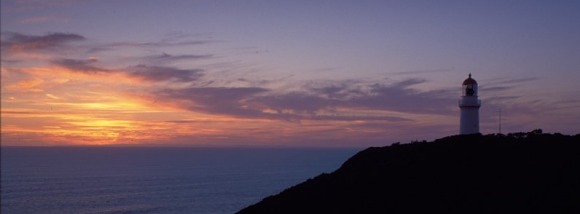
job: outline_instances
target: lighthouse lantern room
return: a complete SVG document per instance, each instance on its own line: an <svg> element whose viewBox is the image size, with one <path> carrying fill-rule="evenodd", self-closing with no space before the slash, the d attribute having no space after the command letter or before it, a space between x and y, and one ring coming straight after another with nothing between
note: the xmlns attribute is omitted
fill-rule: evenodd
<svg viewBox="0 0 580 214"><path fill-rule="evenodd" d="M481 102L478 98L478 86L476 81L471 78L471 74L469 74L469 78L465 79L462 85L462 95L459 101L460 115L460 135L470 134L474 134L479 133L479 109L481 105Z"/></svg>

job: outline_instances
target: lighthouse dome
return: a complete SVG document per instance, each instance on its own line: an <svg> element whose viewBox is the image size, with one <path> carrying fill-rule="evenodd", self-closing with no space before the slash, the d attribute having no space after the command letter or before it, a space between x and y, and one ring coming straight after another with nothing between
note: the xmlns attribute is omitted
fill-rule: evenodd
<svg viewBox="0 0 580 214"><path fill-rule="evenodd" d="M462 85L477 85L477 83L472 77L471 79L471 75L470 73L468 78L464 80Z"/></svg>

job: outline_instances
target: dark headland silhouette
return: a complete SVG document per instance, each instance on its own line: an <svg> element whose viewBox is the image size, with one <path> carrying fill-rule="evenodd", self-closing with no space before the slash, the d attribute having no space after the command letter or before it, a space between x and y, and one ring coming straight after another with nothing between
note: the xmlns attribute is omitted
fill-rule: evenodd
<svg viewBox="0 0 580 214"><path fill-rule="evenodd" d="M329 174L322 174L241 210L238 214L259 213L461 213L580 213L580 134L573 136L558 134L544 134L540 129L527 133L514 133L506 135L460 135L448 137L429 142L416 142L363 150L349 159L337 170Z"/></svg>

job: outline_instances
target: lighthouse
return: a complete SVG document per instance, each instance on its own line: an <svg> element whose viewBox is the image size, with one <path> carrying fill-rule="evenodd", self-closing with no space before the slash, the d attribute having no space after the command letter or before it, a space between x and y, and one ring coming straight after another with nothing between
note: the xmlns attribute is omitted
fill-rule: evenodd
<svg viewBox="0 0 580 214"><path fill-rule="evenodd" d="M460 115L460 130L459 134L463 135L468 134L474 134L479 133L479 109L481 105L481 102L478 98L478 86L476 81L472 78L470 73L469 77L463 81L462 88L462 95L459 101Z"/></svg>

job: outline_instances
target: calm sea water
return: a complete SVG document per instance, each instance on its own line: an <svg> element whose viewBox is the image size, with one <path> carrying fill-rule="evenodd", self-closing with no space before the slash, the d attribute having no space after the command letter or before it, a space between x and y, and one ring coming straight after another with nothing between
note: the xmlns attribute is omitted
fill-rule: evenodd
<svg viewBox="0 0 580 214"><path fill-rule="evenodd" d="M106 147L57 147L45 148L3 147L1 151L1 210L2 214L43 213L167 213L233 213L264 198L321 173L334 171L343 162L358 151L357 149L225 149L185 148L128 148Z"/></svg>

